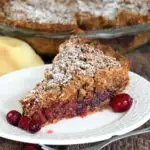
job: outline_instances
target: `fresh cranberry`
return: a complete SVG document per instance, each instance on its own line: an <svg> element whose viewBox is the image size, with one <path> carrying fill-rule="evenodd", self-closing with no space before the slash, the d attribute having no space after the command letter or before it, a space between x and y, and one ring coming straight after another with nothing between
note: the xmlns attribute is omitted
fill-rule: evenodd
<svg viewBox="0 0 150 150"><path fill-rule="evenodd" d="M28 130L29 128L30 119L26 116L22 116L20 119L19 124L18 122L18 127L22 128L20 129Z"/></svg>
<svg viewBox="0 0 150 150"><path fill-rule="evenodd" d="M131 107L133 100L128 94L120 94L118 95L113 98L112 99L110 103L111 103L111 106L114 112L125 112L126 111Z"/></svg>
<svg viewBox="0 0 150 150"><path fill-rule="evenodd" d="M41 128L41 123L37 122L38 121L31 120L29 126L29 131L30 133L34 133L38 132Z"/></svg>
<svg viewBox="0 0 150 150"><path fill-rule="evenodd" d="M29 145L28 145L24 147L24 150L36 150L38 149L33 146Z"/></svg>
<svg viewBox="0 0 150 150"><path fill-rule="evenodd" d="M25 144L24 150L39 150L40 148L40 146L36 144L32 144L29 143Z"/></svg>
<svg viewBox="0 0 150 150"><path fill-rule="evenodd" d="M17 126L20 119L21 115L18 111L14 110L13 110L9 112L8 111L6 118L8 122L12 125Z"/></svg>
<svg viewBox="0 0 150 150"><path fill-rule="evenodd" d="M39 150L40 149L39 146L37 146L33 144L28 144L30 145L26 145L24 148L24 150Z"/></svg>

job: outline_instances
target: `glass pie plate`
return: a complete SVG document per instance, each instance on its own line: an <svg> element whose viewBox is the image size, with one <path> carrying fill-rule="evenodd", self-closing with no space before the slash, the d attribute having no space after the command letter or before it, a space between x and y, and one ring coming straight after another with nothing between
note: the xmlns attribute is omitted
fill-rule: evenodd
<svg viewBox="0 0 150 150"><path fill-rule="evenodd" d="M75 35L79 37L83 37L91 39L96 39L101 41L101 42L109 44L113 46L116 50L120 50L121 49L122 51L127 50L133 49L143 44L147 43L150 39L150 23L143 23L141 24L124 27L114 28L105 29L93 30L83 31L57 32L53 33L49 31L43 31L18 27L2 23L0 23L0 34L3 35L8 36L12 36L23 40L29 43L39 54L44 54L53 55L57 54L58 46L68 38L73 35Z"/></svg>
<svg viewBox="0 0 150 150"><path fill-rule="evenodd" d="M84 37L94 39L100 39L98 38L105 39L117 38L119 37L129 35L135 35L141 32L147 31L150 30L150 23L144 23L136 25L129 26L116 28L102 29L97 30L93 30L85 31L81 33L65 32L61 32L51 33L47 31L43 31L31 29L28 29L5 24L4 23L0 23L0 34L4 34L13 36L15 35L31 37L49 38L52 39L61 39L68 38L72 35L76 35L80 37Z"/></svg>

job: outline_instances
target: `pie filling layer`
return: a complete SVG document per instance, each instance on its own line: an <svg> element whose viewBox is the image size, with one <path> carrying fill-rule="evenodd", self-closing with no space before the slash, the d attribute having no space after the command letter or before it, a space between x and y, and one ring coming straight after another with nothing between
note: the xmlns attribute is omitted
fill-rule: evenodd
<svg viewBox="0 0 150 150"><path fill-rule="evenodd" d="M34 114L30 117L34 120L39 122L44 125L47 122L51 123L55 123L60 120L66 118L72 118L77 116L84 117L90 113L98 111L101 111L104 107L109 105L110 99L115 95L114 92L105 92L101 94L98 93L94 98L90 98L82 100L73 100L68 102L64 102L54 103L49 107L40 109L39 111L34 112Z"/></svg>

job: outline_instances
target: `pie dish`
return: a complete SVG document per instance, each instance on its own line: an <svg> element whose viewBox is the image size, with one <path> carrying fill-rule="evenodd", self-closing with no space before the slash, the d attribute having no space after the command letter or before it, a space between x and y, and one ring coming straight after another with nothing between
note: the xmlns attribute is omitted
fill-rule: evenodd
<svg viewBox="0 0 150 150"><path fill-rule="evenodd" d="M106 45L103 45L96 42L85 39L76 38L72 38L59 46L59 52L53 60L52 67L46 70L44 79L36 85L36 87L27 94L21 101L23 112L24 115L38 121L40 120L41 124L45 124L48 120L49 123L54 123L65 118L72 118L76 116L85 116L93 112L100 111L103 107L108 106L111 98L125 89L129 82L128 69L129 71L129 61L112 50L112 48Z"/></svg>
<svg viewBox="0 0 150 150"><path fill-rule="evenodd" d="M125 27L124 30L121 28L117 28L120 30L119 31L115 29L95 30L92 35L93 39L95 39L96 38L95 33L99 36L98 42L109 45L119 52L120 53L124 54L122 53L128 52L150 41L150 27L149 23L144 25L140 24L135 26ZM42 33L39 31L31 30L27 30L23 28L15 27L4 24L0 24L0 34L7 36L12 36L16 38L20 39L28 43L38 54L50 57L48 62L50 62L51 58L52 57L53 57L58 53L59 45L64 42L68 38L74 33L69 33L67 37L65 37L67 33L56 33L52 34L47 32ZM135 29L139 30L143 30L138 32L134 31ZM84 33L83 37L86 37L87 35L88 34ZM116 38L113 37L117 35L120 37ZM133 34L128 34L126 31L127 31ZM144 26L146 25L149 29L148 29ZM101 32L100 33L100 34L97 33Z"/></svg>

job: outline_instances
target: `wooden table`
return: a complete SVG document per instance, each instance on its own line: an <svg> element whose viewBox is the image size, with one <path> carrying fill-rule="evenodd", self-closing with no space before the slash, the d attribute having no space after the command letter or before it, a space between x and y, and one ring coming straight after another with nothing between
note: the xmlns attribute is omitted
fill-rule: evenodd
<svg viewBox="0 0 150 150"><path fill-rule="evenodd" d="M139 49L134 53L129 53L125 55L131 60L131 70L141 75L147 79L150 80L150 44L149 44L144 48ZM150 134L144 134L142 135L136 136L128 138L115 142L111 144L102 150L149 150L150 148ZM24 146L22 143L20 143L4 139L1 138L0 141L0 150L22 150ZM89 146L88 144L86 145L78 145L66 147L61 148L63 149L72 150L78 150L81 148ZM143 127L148 126L150 126L150 121L143 125Z"/></svg>

